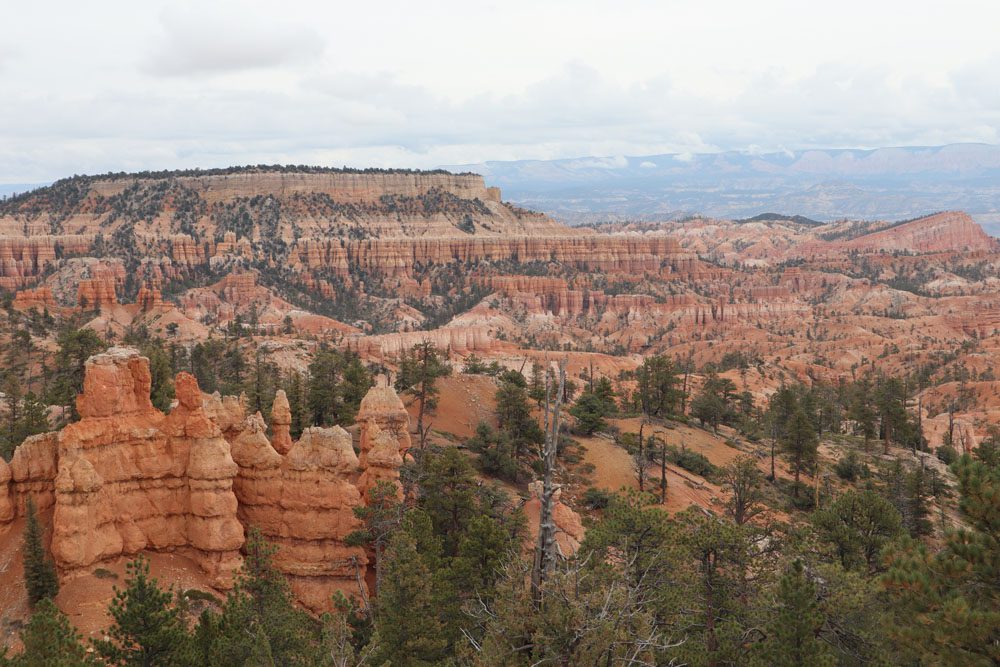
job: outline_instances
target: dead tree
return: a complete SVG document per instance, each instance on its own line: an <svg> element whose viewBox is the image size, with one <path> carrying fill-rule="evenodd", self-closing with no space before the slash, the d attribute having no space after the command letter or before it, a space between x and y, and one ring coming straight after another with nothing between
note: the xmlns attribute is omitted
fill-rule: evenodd
<svg viewBox="0 0 1000 667"><path fill-rule="evenodd" d="M661 474L660 485L660 496L661 504L665 504L667 496L667 449L666 440L661 438L660 441L661 446L660 451Z"/></svg>
<svg viewBox="0 0 1000 667"><path fill-rule="evenodd" d="M644 432L645 420L640 425L640 429L638 437L638 447L636 455L635 464L637 470L639 490L644 491L646 459L644 436Z"/></svg>
<svg viewBox="0 0 1000 667"><path fill-rule="evenodd" d="M545 436L542 459L544 468L539 531L535 552L531 579L532 597L536 605L540 605L542 584L555 565L556 554L555 531L553 512L555 487L553 478L555 473L560 427L561 408L564 397L566 358L559 363L557 384L554 388L551 376L546 376L546 392L544 410L544 426Z"/></svg>

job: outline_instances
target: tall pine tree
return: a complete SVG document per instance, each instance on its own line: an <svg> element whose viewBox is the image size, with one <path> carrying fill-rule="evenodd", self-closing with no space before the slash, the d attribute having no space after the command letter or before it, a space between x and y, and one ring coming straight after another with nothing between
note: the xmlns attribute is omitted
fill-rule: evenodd
<svg viewBox="0 0 1000 667"><path fill-rule="evenodd" d="M115 623L104 633L107 638L93 641L96 652L109 665L154 667L190 664L192 653L191 639L188 634L178 608L173 605L171 592L159 589L157 579L149 577L149 562L142 556L126 565L126 587L122 589L115 588L115 595L107 610Z"/></svg>
<svg viewBox="0 0 1000 667"><path fill-rule="evenodd" d="M58 578L54 565L45 552L42 536L42 530L33 500L29 498L27 504L27 513L23 551L25 586L27 590L29 602L34 605L43 600L54 598L59 590Z"/></svg>

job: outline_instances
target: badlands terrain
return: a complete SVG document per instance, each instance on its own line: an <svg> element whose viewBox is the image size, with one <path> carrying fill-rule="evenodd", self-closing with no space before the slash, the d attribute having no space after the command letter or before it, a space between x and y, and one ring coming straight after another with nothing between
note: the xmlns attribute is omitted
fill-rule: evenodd
<svg viewBox="0 0 1000 667"><path fill-rule="evenodd" d="M91 330L108 349L87 360L79 399L46 405L49 431L10 445L10 464L0 462L0 586L3 632L11 638L29 612L20 584L22 526L29 496L51 529L50 546L64 584L56 602L86 636L105 626L104 608L127 557L145 551L162 582L216 594L231 585L246 527L255 525L281 548L278 564L302 606L314 612L329 610L332 592L373 588L372 553L345 542L378 479L396 480L416 443L468 450L480 422L495 422L498 374L566 363L568 379L579 389L607 377L618 396L630 396L643 361L661 355L675 361L690 395L718 372L760 413L782 385L841 387L878 374L906 379L905 406L918 424L928 453L946 441L968 453L1000 422L1000 245L963 212L949 210L906 221L848 220L824 224L776 213L742 221L693 218L671 223L625 222L572 227L504 202L501 192L473 173L249 167L237 169L76 177L0 202L0 347L22 390L49 396L62 331ZM693 450L720 468L749 453L768 471L768 440L728 425L706 429L681 408L680 420L645 422L634 409L610 417L608 430L576 435L560 476L561 549L574 550L596 508L584 500L586 489L613 491L638 486L632 455L615 436L646 428L672 447ZM355 354L372 377L394 378L405 355L423 343L432 343L453 369L438 381L439 398L421 433L416 399L376 380L349 419L302 428L284 390L287 377L305 377L318 356L330 350ZM671 463L665 509L721 512L727 495L719 480ZM194 367L194 354L215 342L242 369L236 378L209 387ZM151 341L168 351L173 402L155 407L157 372L137 341ZM502 481L537 531L538 501L523 478ZM844 457L835 440L822 441L820 470ZM789 464L778 461L776 476L791 479ZM926 463L949 474L932 454Z"/></svg>

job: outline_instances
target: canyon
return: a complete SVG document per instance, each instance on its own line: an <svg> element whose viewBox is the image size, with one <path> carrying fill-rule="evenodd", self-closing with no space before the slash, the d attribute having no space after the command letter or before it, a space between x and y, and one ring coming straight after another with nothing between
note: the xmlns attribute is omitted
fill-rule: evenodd
<svg viewBox="0 0 1000 667"><path fill-rule="evenodd" d="M565 361L569 379L579 386L603 376L622 394L635 390L630 374L652 355L664 355L688 369L692 389L716 372L760 408L780 386L797 383L839 386L874 372L921 379L909 405L932 448L949 439L968 452L1000 422L1000 245L962 211L945 211L906 221L848 220L819 224L778 216L742 221L695 217L679 222L618 221L573 228L504 202L501 192L473 173L259 168L76 177L0 202L0 343L18 352L25 388L43 393L62 329L90 329L109 349L88 359L73 418L68 406L49 406L49 419L63 428L27 438L0 467L0 538L20 530L29 497L52 526L51 553L69 587L138 553L181 559L203 588L222 592L232 585L251 526L277 547L276 563L300 604L313 613L330 610L334 593L369 596L374 554L347 541L380 480L402 487L401 476L424 434L432 447L463 446L481 421L494 422L496 377L462 373L476 366L523 372ZM329 350L352 355L379 380L367 389L354 419L323 427L298 424L287 385L253 405L253 374L307 378L312 361ZM153 359L127 345L135 339L155 339L181 363L211 343L244 361L242 385L229 396L205 392L188 369L172 375L173 403L160 410L151 401ZM452 368L425 434L416 433L416 403L390 386L405 354L425 341L433 344ZM581 438L595 486L613 492L634 475L627 455L604 438ZM555 504L558 551L571 554L584 538L582 487L568 474ZM675 468L668 471L677 492L666 507L718 511L720 488ZM724 438L685 426L661 431L661 437L724 465L736 455ZM537 485L531 480L507 487L532 529L540 510ZM637 431L635 420L621 418L614 426Z"/></svg>

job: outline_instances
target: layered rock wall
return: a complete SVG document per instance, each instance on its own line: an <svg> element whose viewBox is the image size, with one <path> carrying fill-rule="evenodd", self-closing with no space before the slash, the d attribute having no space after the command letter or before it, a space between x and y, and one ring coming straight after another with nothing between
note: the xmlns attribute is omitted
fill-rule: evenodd
<svg viewBox="0 0 1000 667"><path fill-rule="evenodd" d="M347 546L346 537L360 526L353 509L364 503L364 494L380 479L399 480L399 467L409 446L408 417L400 399L386 383L374 388L364 400L359 415L363 462L356 456L350 435L340 427L306 429L298 441L290 441L287 401L278 396L271 432L280 453L266 436L266 427L259 414L247 416L243 402L231 397L203 396L194 377L182 372L175 380L177 404L166 416L151 404L149 361L130 348L113 348L87 361L83 391L76 400L81 419L56 432L33 436L18 447L10 464L0 462L0 524L24 515L28 497L42 510L54 507L52 553L61 572L84 569L102 561L149 550L182 552L197 562L218 586L229 587L240 564L246 529L253 526L280 548L274 562L288 576L298 600L316 612L330 610L333 592L360 595L364 590L368 556L362 548Z"/></svg>

